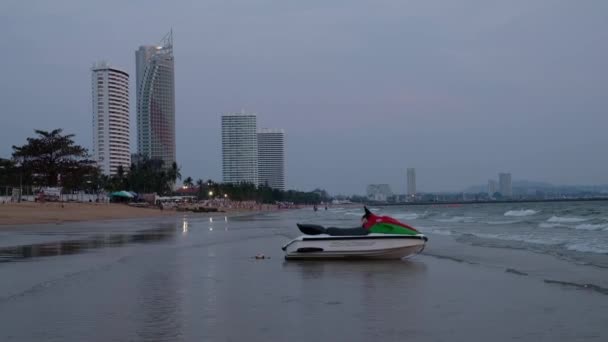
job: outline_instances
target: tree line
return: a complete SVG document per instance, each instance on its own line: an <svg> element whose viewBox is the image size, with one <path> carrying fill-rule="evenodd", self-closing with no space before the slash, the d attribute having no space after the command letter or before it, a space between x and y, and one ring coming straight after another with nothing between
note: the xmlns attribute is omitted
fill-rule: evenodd
<svg viewBox="0 0 608 342"><path fill-rule="evenodd" d="M11 159L0 159L0 186L9 186L18 187L23 184L38 187L51 187L60 186L67 192L82 191L93 193L127 190L139 193L156 193L160 195L170 195L175 194L173 189L177 181L182 179L180 169L176 163L166 167L162 160L139 158L126 170L121 166L118 167L116 174L112 176L104 175L90 156L87 149L74 143L74 134L63 134L63 129L56 129L51 131L35 130L36 136L27 138L26 143L20 146L12 146L13 151ZM257 186L251 183L218 183L211 180L204 181L200 178L196 182L188 176L183 183L185 187L195 189L194 195L199 199L226 198L239 201L252 200L265 203L285 202L315 204L329 200L329 195L323 190L319 189L309 192L291 190L285 191L274 189L266 185Z"/></svg>

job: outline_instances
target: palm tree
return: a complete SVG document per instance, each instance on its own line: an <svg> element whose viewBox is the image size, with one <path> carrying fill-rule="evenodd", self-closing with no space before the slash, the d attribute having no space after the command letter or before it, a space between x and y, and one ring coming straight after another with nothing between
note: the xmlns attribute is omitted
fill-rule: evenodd
<svg viewBox="0 0 608 342"><path fill-rule="evenodd" d="M198 194L197 192L198 199L202 199L203 198L204 182L202 179L198 179L196 183L198 188Z"/></svg>
<svg viewBox="0 0 608 342"><path fill-rule="evenodd" d="M183 184L185 186L189 188L193 187L194 186L193 179L190 177L188 177L184 179Z"/></svg>
<svg viewBox="0 0 608 342"><path fill-rule="evenodd" d="M169 171L168 174L169 179L174 183L175 183L177 179L181 180L182 176L180 172L180 168L178 166L176 162L173 162Z"/></svg>

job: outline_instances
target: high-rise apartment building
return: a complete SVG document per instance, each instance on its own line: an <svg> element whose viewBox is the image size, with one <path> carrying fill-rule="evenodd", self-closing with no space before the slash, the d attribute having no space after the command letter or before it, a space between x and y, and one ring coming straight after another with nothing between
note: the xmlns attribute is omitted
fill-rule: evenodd
<svg viewBox="0 0 608 342"><path fill-rule="evenodd" d="M223 181L229 183L247 182L259 185L258 170L258 153L257 126L256 115L242 113L240 114L234 114L222 115L221 119L222 135L222 167Z"/></svg>
<svg viewBox="0 0 608 342"><path fill-rule="evenodd" d="M498 190L498 182L497 184L496 180L488 180L487 192L488 196L492 197Z"/></svg>
<svg viewBox="0 0 608 342"><path fill-rule="evenodd" d="M499 173L499 191L501 195L507 197L511 197L512 195L512 187L511 174L509 173Z"/></svg>
<svg viewBox="0 0 608 342"><path fill-rule="evenodd" d="M407 168L407 191L408 197L415 197L416 193L416 175L415 168Z"/></svg>
<svg viewBox="0 0 608 342"><path fill-rule="evenodd" d="M146 158L163 160L165 167L170 167L172 163L176 161L175 118L175 98L173 40L171 31L158 46L140 46L136 53L136 78L137 100L137 142L138 154Z"/></svg>
<svg viewBox="0 0 608 342"><path fill-rule="evenodd" d="M285 163L284 152L285 134L283 129L260 129L257 134L258 158L258 173L260 185L267 185L275 189L285 190Z"/></svg>
<svg viewBox="0 0 608 342"><path fill-rule="evenodd" d="M125 171L129 170L131 162L130 139L129 94L129 76L127 72L111 66L104 62L99 62L92 67L92 89L93 135L92 155L103 174L110 176L115 175L121 165Z"/></svg>

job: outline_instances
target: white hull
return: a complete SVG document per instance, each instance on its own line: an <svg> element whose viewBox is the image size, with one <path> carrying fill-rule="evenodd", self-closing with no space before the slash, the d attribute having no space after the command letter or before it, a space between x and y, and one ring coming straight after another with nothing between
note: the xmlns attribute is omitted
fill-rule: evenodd
<svg viewBox="0 0 608 342"><path fill-rule="evenodd" d="M362 236L340 236L318 235L306 235L298 237L287 244L283 247L286 259L349 259L353 258L362 259L399 259L420 253L425 248L426 238L422 235L411 236L403 235L377 234L370 234Z"/></svg>

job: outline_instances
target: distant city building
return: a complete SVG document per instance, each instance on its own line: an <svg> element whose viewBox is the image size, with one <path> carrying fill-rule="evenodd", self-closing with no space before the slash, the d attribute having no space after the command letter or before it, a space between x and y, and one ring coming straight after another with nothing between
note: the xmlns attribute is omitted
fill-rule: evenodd
<svg viewBox="0 0 608 342"><path fill-rule="evenodd" d="M227 183L250 182L248 183L259 184L258 171L258 152L256 115L242 113L240 114L234 114L222 115L221 119L222 133L222 167L223 181Z"/></svg>
<svg viewBox="0 0 608 342"><path fill-rule="evenodd" d="M131 162L130 145L129 89L129 74L121 69L109 66L106 62L96 63L92 68L92 88L93 136L92 154L103 175L114 176L121 165L125 171L129 170Z"/></svg>
<svg viewBox="0 0 608 342"><path fill-rule="evenodd" d="M509 173L499 173L499 191L501 195L507 197L511 197L512 195L512 187L511 174Z"/></svg>
<svg viewBox="0 0 608 342"><path fill-rule="evenodd" d="M257 134L258 158L258 176L260 185L267 185L275 189L285 190L285 161L284 154L285 134L283 129L260 129Z"/></svg>
<svg viewBox="0 0 608 342"><path fill-rule="evenodd" d="M407 195L410 197L415 197L416 193L416 175L415 168L408 168L407 171Z"/></svg>
<svg viewBox="0 0 608 342"><path fill-rule="evenodd" d="M138 153L146 158L163 160L165 167L170 167L176 160L175 119L175 100L173 44L172 31L165 36L160 44L156 46L140 46L136 53L136 78L137 100L137 143Z"/></svg>
<svg viewBox="0 0 608 342"><path fill-rule="evenodd" d="M498 184L496 180L488 180L488 184L487 193L489 197L492 197L498 190Z"/></svg>
<svg viewBox="0 0 608 342"><path fill-rule="evenodd" d="M371 184L367 186L367 198L372 201L377 201L386 202L389 197L393 195L389 185L387 184Z"/></svg>

